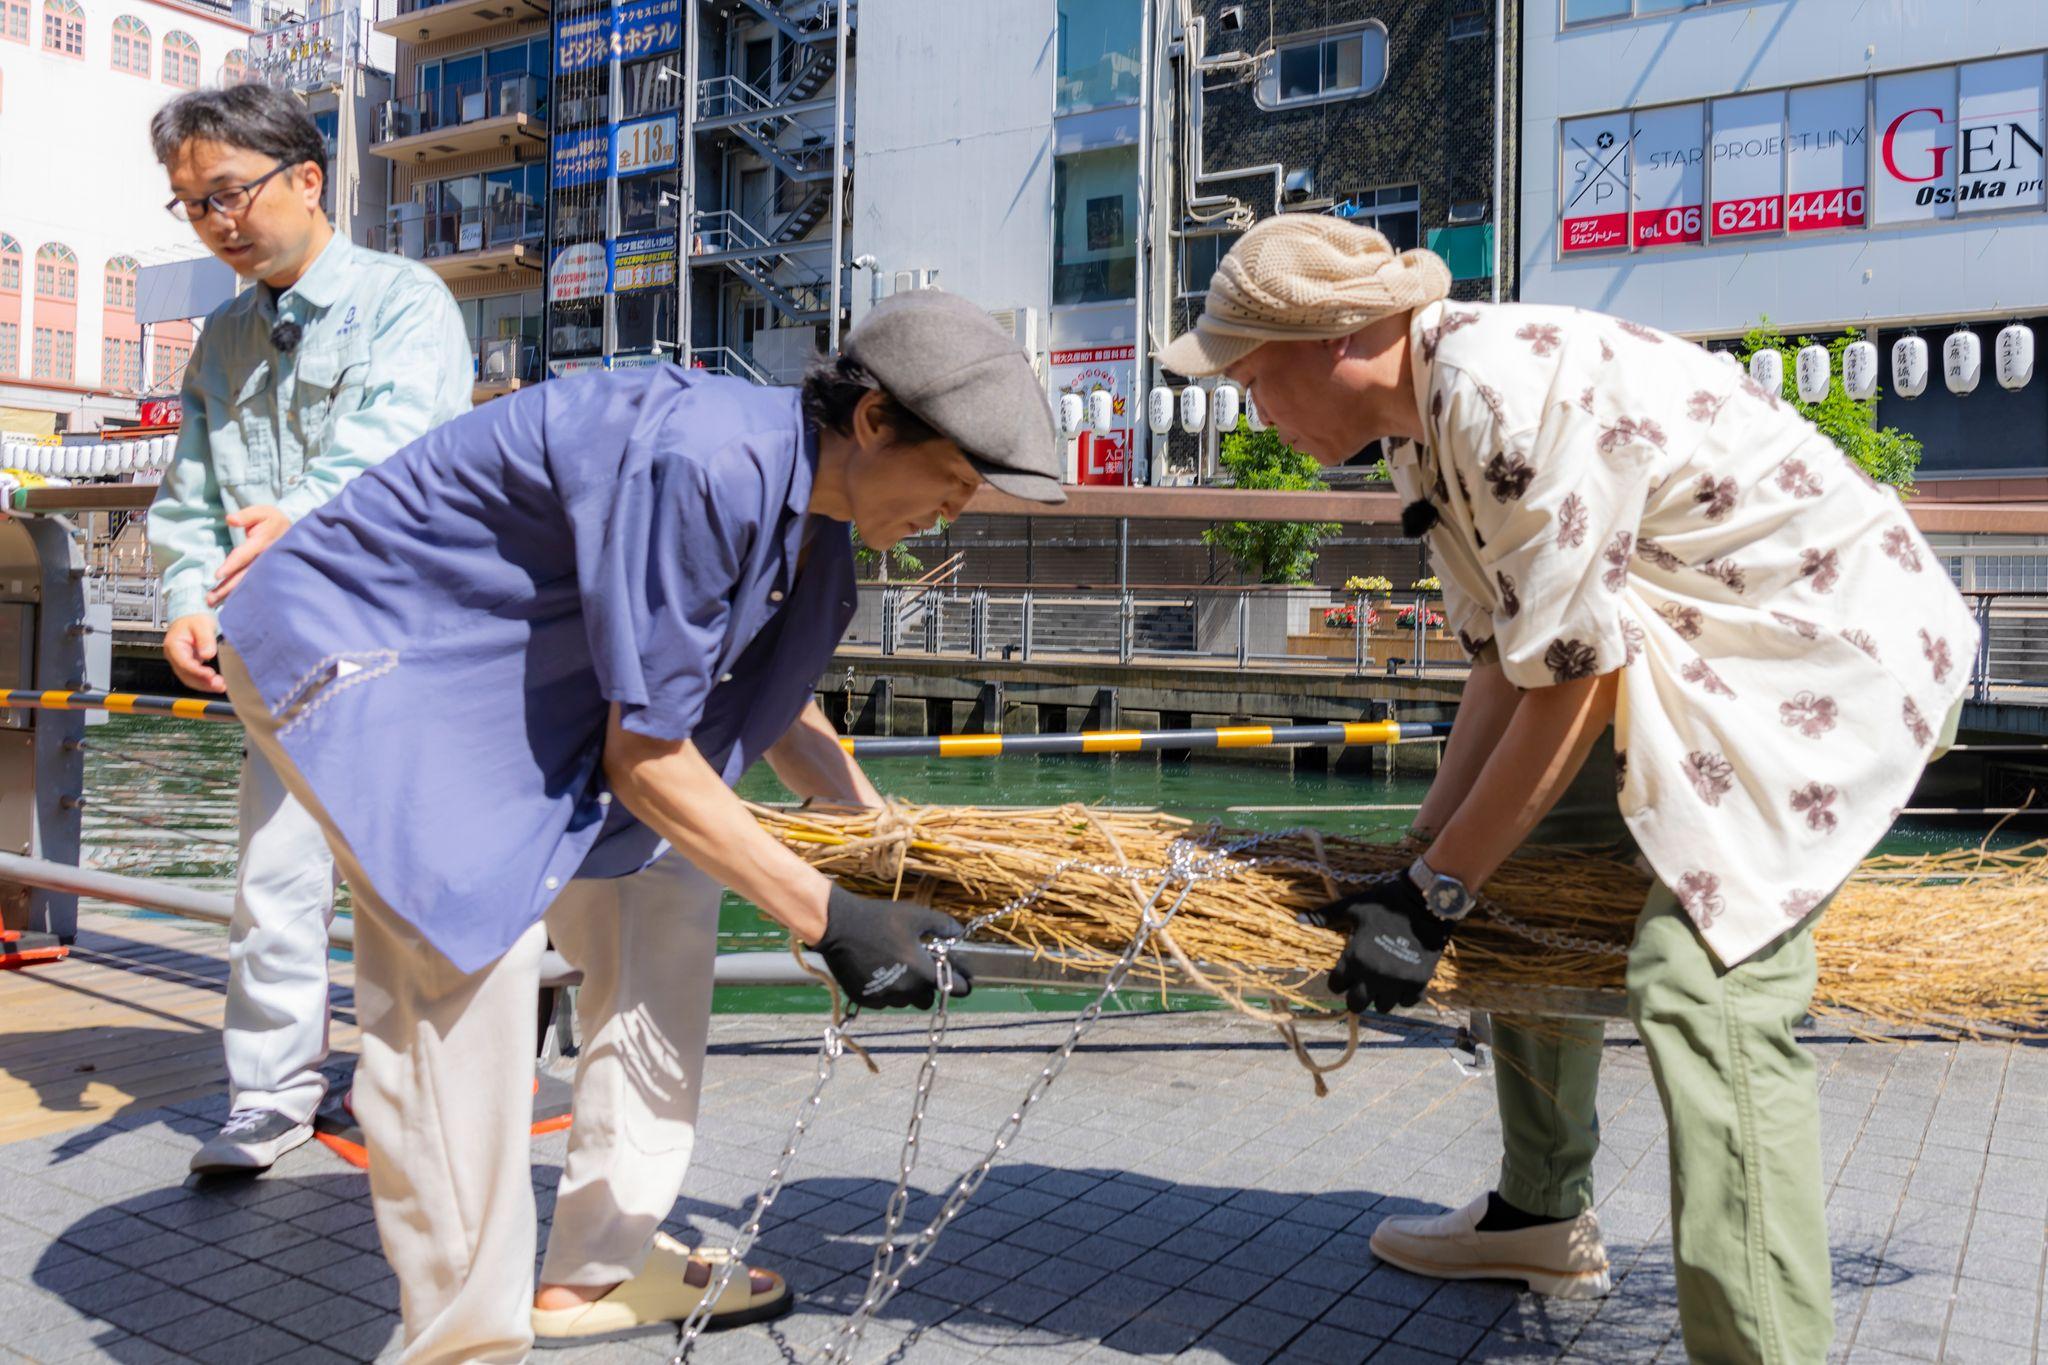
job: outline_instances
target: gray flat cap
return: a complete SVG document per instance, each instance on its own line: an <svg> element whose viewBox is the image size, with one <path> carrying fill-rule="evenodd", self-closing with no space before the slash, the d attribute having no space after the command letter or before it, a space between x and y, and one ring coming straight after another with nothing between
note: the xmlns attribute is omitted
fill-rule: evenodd
<svg viewBox="0 0 2048 1365"><path fill-rule="evenodd" d="M1064 460L1049 401L1029 359L987 314L963 297L933 288L897 293L875 305L847 335L842 348L896 400L958 446L987 483L1006 493L1040 503L1064 503L1060 481Z"/></svg>

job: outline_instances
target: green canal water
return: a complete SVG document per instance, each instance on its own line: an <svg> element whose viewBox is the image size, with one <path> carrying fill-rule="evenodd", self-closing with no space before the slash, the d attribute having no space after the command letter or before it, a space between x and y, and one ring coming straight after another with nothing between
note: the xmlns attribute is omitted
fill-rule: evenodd
<svg viewBox="0 0 2048 1365"><path fill-rule="evenodd" d="M1195 759L1179 762L1117 757L874 760L867 769L882 792L916 802L989 805L1048 805L1067 801L1162 808L1201 822L1219 818L1232 826L1275 830L1301 826L1368 837L1394 838L1405 829L1427 786L1425 778L1295 773L1280 765ZM234 725L114 716L88 731L85 860L92 867L212 889L231 890L235 859L236 783L242 736ZM720 949L783 951L787 937L749 904L729 895L721 911ZM808 1011L824 1008L823 994L813 989L731 988L719 992L720 1011ZM1903 821L1880 847L1883 852L1922 853L1978 842L1983 830ZM1081 997L1073 991L978 990L965 1007L983 1010L1070 1010ZM741 783L741 794L764 802L788 796L764 766ZM1314 811L1245 812L1232 807L1313 805ZM1139 992L1123 1004L1156 1008L1158 995Z"/></svg>

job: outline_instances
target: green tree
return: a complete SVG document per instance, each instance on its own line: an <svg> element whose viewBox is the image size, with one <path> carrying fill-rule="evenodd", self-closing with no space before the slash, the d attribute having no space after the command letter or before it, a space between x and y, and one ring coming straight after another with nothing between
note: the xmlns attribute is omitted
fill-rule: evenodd
<svg viewBox="0 0 2048 1365"><path fill-rule="evenodd" d="M857 528L849 528L855 556L857 577L879 576L885 553L867 545L862 541ZM924 562L908 548L907 544L900 541L886 552L889 570L900 577L913 577L924 572ZM945 524L942 520L934 529L942 529Z"/></svg>
<svg viewBox="0 0 2048 1365"><path fill-rule="evenodd" d="M1203 532L1203 541L1226 551L1242 570L1262 583L1294 583L1307 581L1322 542L1340 530L1337 523L1231 521L1214 524ZM1221 466L1233 476L1236 486L1243 489L1311 490L1324 488L1315 459L1283 443L1273 429L1255 433L1242 417L1235 431L1223 438L1219 455Z"/></svg>
<svg viewBox="0 0 2048 1365"><path fill-rule="evenodd" d="M1818 344L1816 338L1802 337L1790 344L1766 316L1746 333L1736 353L1746 369L1751 356L1762 349L1778 349L1785 357L1781 397L1818 428L1875 481L1896 487L1902 496L1910 496L1924 447L1917 437L1893 427L1878 427L1876 397L1860 402L1849 397L1840 381L1843 350L1861 334L1852 327L1828 344L1831 380L1826 398L1811 405L1800 400L1797 393L1795 354L1803 346Z"/></svg>

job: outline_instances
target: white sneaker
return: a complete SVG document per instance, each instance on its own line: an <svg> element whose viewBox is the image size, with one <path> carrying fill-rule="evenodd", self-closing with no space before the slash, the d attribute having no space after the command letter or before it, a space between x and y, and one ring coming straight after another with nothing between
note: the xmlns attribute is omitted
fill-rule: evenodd
<svg viewBox="0 0 2048 1365"><path fill-rule="evenodd" d="M251 1108L233 1111L218 1134L206 1141L191 1160L190 1171L203 1175L255 1174L264 1171L285 1154L311 1139L315 1131L309 1122L299 1122L276 1110Z"/></svg>
<svg viewBox="0 0 2048 1365"><path fill-rule="evenodd" d="M1523 1281L1534 1293L1569 1299L1590 1299L1606 1296L1612 1287L1596 1215L1590 1209L1574 1219L1515 1231L1480 1231L1477 1226L1489 1207L1484 1194L1462 1209L1440 1215L1391 1217L1382 1222L1370 1237L1370 1249L1383 1261L1415 1274L1444 1279L1497 1279Z"/></svg>

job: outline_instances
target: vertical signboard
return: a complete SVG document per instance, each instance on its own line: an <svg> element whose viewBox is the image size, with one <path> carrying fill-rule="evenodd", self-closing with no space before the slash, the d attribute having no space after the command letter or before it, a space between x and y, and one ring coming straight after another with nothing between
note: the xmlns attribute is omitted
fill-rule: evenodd
<svg viewBox="0 0 2048 1365"><path fill-rule="evenodd" d="M1112 429L1106 436L1084 429L1077 439L1077 481L1082 484L1123 485L1127 480L1128 463L1135 446L1135 417L1131 398L1134 384L1135 348L1129 345L1051 351L1049 357L1051 382L1056 392L1080 394L1083 398L1099 390L1108 392L1112 402Z"/></svg>
<svg viewBox="0 0 2048 1365"><path fill-rule="evenodd" d="M557 29L554 70L558 76L593 69L608 60L614 49L613 10L606 6L560 20Z"/></svg>
<svg viewBox="0 0 2048 1365"><path fill-rule="evenodd" d="M1793 90L1788 97L1786 221L1792 233L1863 226L1866 221L1868 141L1865 85L1861 80Z"/></svg>
<svg viewBox="0 0 2048 1365"><path fill-rule="evenodd" d="M1784 226L1783 210L1785 130L1785 97L1782 91L1715 99L1710 104L1712 173L1711 233L1718 238L1780 233Z"/></svg>
<svg viewBox="0 0 2048 1365"><path fill-rule="evenodd" d="M2041 53L1964 65L1959 72L1955 196L1958 212L1966 213L2043 205L2043 58Z"/></svg>
<svg viewBox="0 0 2048 1365"><path fill-rule="evenodd" d="M610 129L606 127L555 134L553 139L551 162L551 182L554 188L559 189L594 183L604 179L610 152Z"/></svg>
<svg viewBox="0 0 2048 1365"><path fill-rule="evenodd" d="M1624 248L1628 245L1629 195L1629 119L1624 113L1605 116L1567 120L1562 123L1564 190L1560 219L1560 244L1562 252L1573 253Z"/></svg>
<svg viewBox="0 0 2048 1365"><path fill-rule="evenodd" d="M562 303L601 296L605 290L607 275L607 256L605 244L585 241L560 248L553 256L548 275L549 298L551 302Z"/></svg>
<svg viewBox="0 0 2048 1365"><path fill-rule="evenodd" d="M677 242L674 232L664 232L621 238L609 246L609 286L614 293L657 288L673 288L676 282L677 260Z"/></svg>
<svg viewBox="0 0 2048 1365"><path fill-rule="evenodd" d="M1877 138L1872 220L1880 224L1944 219L1954 217L1954 144L1956 68L1952 67L1877 77L1875 81L1873 135Z"/></svg>
<svg viewBox="0 0 2048 1365"><path fill-rule="evenodd" d="M632 0L617 9L614 45L621 61L630 63L644 57L676 49L681 43L681 0Z"/></svg>
<svg viewBox="0 0 2048 1365"><path fill-rule="evenodd" d="M1697 103L1637 112L1633 121L1634 198L1633 239L1637 248L1701 241L1704 207L1703 182L1703 107Z"/></svg>

